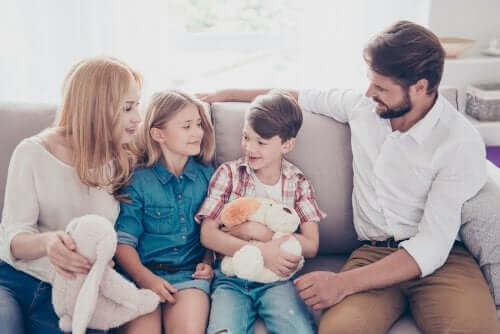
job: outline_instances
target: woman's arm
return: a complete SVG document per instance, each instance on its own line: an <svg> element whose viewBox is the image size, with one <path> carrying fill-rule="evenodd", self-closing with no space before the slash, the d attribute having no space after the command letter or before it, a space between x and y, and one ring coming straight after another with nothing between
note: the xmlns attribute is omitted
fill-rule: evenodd
<svg viewBox="0 0 500 334"><path fill-rule="evenodd" d="M75 251L76 246L72 238L66 233L62 231L54 231L56 232L35 233L37 234L25 233L19 233L11 240L11 251L13 258L25 260L34 260L47 255L58 273L67 278L73 279L76 273L86 274L90 268L90 264L87 259Z"/></svg>

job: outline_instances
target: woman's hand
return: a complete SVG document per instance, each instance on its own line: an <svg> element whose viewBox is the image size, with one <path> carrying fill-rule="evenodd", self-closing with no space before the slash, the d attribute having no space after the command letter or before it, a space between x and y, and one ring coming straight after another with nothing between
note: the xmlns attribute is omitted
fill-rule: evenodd
<svg viewBox="0 0 500 334"><path fill-rule="evenodd" d="M291 235L287 235L273 240L265 243L260 243L256 246L261 250L262 255L264 259L264 263L265 267L272 271L279 276L286 277L292 274L297 268L300 262L301 257L289 253L285 251L280 248L281 243L285 242Z"/></svg>
<svg viewBox="0 0 500 334"><path fill-rule="evenodd" d="M173 295L177 292L176 288L168 282L162 278L152 273L151 273L139 284L142 288L151 290L157 294L160 298L161 302L175 303L176 301Z"/></svg>
<svg viewBox="0 0 500 334"><path fill-rule="evenodd" d="M202 263L197 264L195 271L192 276L195 279L204 279L211 280L213 277L213 271L212 267L208 264L204 262L200 262Z"/></svg>
<svg viewBox="0 0 500 334"><path fill-rule="evenodd" d="M66 232L60 231L48 232L45 241L45 251L50 261L54 266L56 271L64 277L70 279L74 279L76 274L87 274L91 266L87 259L75 251L76 245L74 241Z"/></svg>

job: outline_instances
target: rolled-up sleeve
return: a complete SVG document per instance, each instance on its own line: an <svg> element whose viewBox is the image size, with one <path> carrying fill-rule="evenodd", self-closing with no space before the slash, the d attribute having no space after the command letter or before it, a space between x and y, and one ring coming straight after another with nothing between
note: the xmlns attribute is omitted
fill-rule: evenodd
<svg viewBox="0 0 500 334"><path fill-rule="evenodd" d="M18 145L14 151L9 166L5 194L5 199L2 220L1 226L3 239L2 252L4 256L13 265L22 260L17 260L13 255L11 249L12 240L20 233L29 233L34 234L39 232L38 224L39 208L37 193L34 181L34 174L33 167L36 162L32 161L32 143L24 141Z"/></svg>
<svg viewBox="0 0 500 334"><path fill-rule="evenodd" d="M425 204L423 217L418 225L418 231L416 235L400 244L413 258L417 263L421 271L421 278L429 275L442 266L446 261L456 238L461 224L461 209L464 202L475 195L485 183L487 178L484 145L479 142L470 142L462 143L454 149L450 149L443 158L447 161L444 167L437 174L433 182Z"/></svg>
<svg viewBox="0 0 500 334"><path fill-rule="evenodd" d="M331 89L327 90L309 89L299 91L298 103L304 111L321 114L332 118L342 123L346 123L349 122L360 103L364 103L369 101L363 95L353 90Z"/></svg>
<svg viewBox="0 0 500 334"><path fill-rule="evenodd" d="M216 219L220 214L225 204L229 199L232 189L232 174L230 166L227 164L222 164L214 173L210 181L206 198L195 216L195 220L200 224L206 217Z"/></svg>
<svg viewBox="0 0 500 334"><path fill-rule="evenodd" d="M299 216L301 223L310 222L318 222L323 219L328 215L321 211L315 199L314 190L310 182L304 176L300 176L297 186L296 195L295 210Z"/></svg>
<svg viewBox="0 0 500 334"><path fill-rule="evenodd" d="M129 245L137 249L138 242L144 231L143 222L144 209L143 198L140 191L132 184L122 189L119 193L127 195L127 201L120 202L120 212L117 220L115 226L118 238L118 243Z"/></svg>

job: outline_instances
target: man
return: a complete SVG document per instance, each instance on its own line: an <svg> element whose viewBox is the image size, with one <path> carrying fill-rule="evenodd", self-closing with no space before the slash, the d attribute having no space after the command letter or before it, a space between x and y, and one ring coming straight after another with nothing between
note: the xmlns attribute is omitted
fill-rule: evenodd
<svg viewBox="0 0 500 334"><path fill-rule="evenodd" d="M302 299L315 309L325 309L320 322L319 333L386 333L408 306L418 326L424 333L499 333L494 304L486 283L476 262L457 237L461 221L461 208L464 202L476 194L486 182L484 143L479 134L438 92L444 64L444 52L437 37L429 30L412 22L400 21L376 36L366 47L363 54L368 66L369 87L364 96L352 91L331 90L327 91L306 90L293 93L304 110L323 114L350 125L354 172L353 204L355 229L364 246L354 251L340 273L317 271L299 277L295 282ZM265 91L224 90L205 97L207 101L235 100L248 101Z"/></svg>

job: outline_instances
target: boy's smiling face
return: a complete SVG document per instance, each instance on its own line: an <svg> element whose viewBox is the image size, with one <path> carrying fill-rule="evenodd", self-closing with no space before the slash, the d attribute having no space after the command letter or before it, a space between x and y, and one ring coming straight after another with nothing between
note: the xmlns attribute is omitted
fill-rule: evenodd
<svg viewBox="0 0 500 334"><path fill-rule="evenodd" d="M250 167L255 170L257 175L261 173L268 174L273 174L281 170L281 161L284 154L289 152L293 148L294 138L284 142L283 143L280 137L276 135L268 139L265 139L258 135L250 125L245 121L241 142L244 155Z"/></svg>

